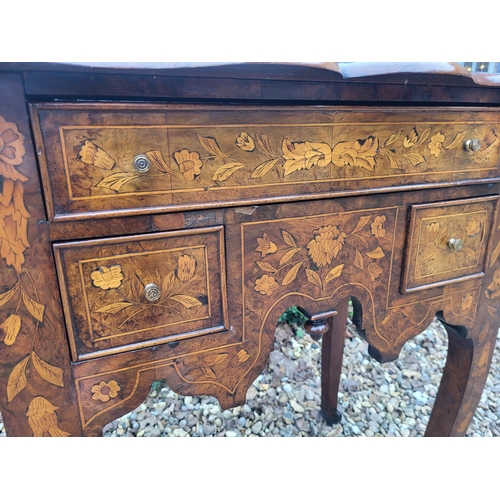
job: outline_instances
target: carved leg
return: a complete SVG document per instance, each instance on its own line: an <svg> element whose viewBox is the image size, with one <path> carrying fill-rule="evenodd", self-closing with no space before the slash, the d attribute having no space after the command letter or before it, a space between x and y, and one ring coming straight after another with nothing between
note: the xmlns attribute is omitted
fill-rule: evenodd
<svg viewBox="0 0 500 500"><path fill-rule="evenodd" d="M339 423L341 419L341 414L337 411L338 397L338 393L342 364L348 309L348 297L339 302L337 309L338 315L328 318L329 331L323 336L322 353L322 394L321 409L324 420L330 425Z"/></svg>
<svg viewBox="0 0 500 500"><path fill-rule="evenodd" d="M471 421L479 401L486 381L493 352L497 330L486 321L482 328L474 327L469 333L469 338L465 338L466 330L462 327L458 327L447 324L442 318L438 318L444 325L448 335L449 343L447 359L442 379L433 410L426 431L425 435L434 437L441 436L460 436L464 435Z"/></svg>

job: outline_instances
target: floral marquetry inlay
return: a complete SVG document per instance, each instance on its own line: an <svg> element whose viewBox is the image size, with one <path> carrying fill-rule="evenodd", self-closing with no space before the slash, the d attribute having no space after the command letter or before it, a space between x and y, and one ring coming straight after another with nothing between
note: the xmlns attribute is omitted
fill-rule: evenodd
<svg viewBox="0 0 500 500"><path fill-rule="evenodd" d="M272 175L273 170L285 177L292 177L297 172L319 168L332 167L337 170L346 167L370 171L375 171L379 162L384 159L389 161L391 169L404 170L424 164L428 161L427 155L437 158L445 151L449 151L461 146L466 132L460 132L448 140L446 135L433 127L427 127L419 133L416 126L405 135L403 130L385 137L369 136L352 140L342 140L332 143L297 140L286 137L282 139L268 133L243 131L234 137L234 143L240 151L252 155L252 161L245 156L241 158L227 151L223 139L199 134L195 134L202 152L185 148L172 152L171 156L166 151L149 151L144 153L149 157L154 156L162 160L152 162L157 168L156 174L120 168L113 157L101 147L89 140L85 140L78 154L80 161L87 165L99 168L104 176L96 186L120 192L126 184L140 179L140 175L157 177L182 175L189 183L200 182L198 178L204 170L210 171L211 180L216 183L224 183L240 171L249 171L249 179L258 179ZM483 149L489 148L498 138L494 130L490 130L484 138ZM433 129L435 134L428 137ZM170 157L170 163L164 159Z"/></svg>
<svg viewBox="0 0 500 500"><path fill-rule="evenodd" d="M106 403L112 399L116 398L121 390L120 386L116 380L111 380L108 382L102 381L98 384L91 387L92 399L98 401L102 403Z"/></svg>
<svg viewBox="0 0 500 500"><path fill-rule="evenodd" d="M0 115L0 256L6 266L14 270L16 278L15 283L8 285L2 282L2 293L0 293L0 339L10 352L16 354L20 344L25 344L25 337L29 338L30 349L26 352L19 352L19 357L8 377L6 388L7 403L11 403L19 394L26 390L39 392L37 388L40 382L55 386L64 387L63 370L45 360L47 354L40 354L40 339L48 333L44 330L45 308L32 275L25 265L25 253L30 247L28 239L28 222L31 217L24 204L24 185L30 179L16 169L22 164L25 153L24 138L15 124L6 120ZM58 408L41 396L37 396L32 399L27 411L28 422L35 436L68 436L68 433L59 429L58 418L55 412Z"/></svg>
<svg viewBox="0 0 500 500"><path fill-rule="evenodd" d="M422 205L415 207L412 212L412 218L407 260L408 262L406 287L411 288L476 274L483 271L483 262L490 229L492 215L497 199L491 198L488 200L479 198L476 202L462 203L449 203Z"/></svg>
<svg viewBox="0 0 500 500"><path fill-rule="evenodd" d="M354 277L364 282L373 283L380 280L383 270L387 268L392 249L392 242L394 226L394 209L373 211L369 214L358 212L311 217L303 219L283 220L247 226L245 230L246 246L259 256L254 261L256 267L249 275L256 273L253 283L253 290L261 296L268 297L280 294L279 289L297 290L306 284L314 295L323 296L331 294L334 289L342 283L344 276ZM253 234L257 244L250 245ZM261 232L256 230L262 225Z"/></svg>

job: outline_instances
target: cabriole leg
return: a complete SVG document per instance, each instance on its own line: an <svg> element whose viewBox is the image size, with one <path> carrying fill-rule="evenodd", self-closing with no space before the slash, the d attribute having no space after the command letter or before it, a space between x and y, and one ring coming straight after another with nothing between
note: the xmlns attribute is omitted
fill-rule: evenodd
<svg viewBox="0 0 500 500"><path fill-rule="evenodd" d="M322 388L321 409L324 420L330 425L339 423L341 419L341 414L337 411L338 397L338 393L342 364L349 299L347 298L339 302L337 307L338 315L328 318L329 331L323 336L322 345Z"/></svg>

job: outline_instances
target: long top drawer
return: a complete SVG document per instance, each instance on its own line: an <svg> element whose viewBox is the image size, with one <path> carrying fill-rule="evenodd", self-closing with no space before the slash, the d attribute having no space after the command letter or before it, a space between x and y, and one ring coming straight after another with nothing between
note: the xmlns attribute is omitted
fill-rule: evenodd
<svg viewBox="0 0 500 500"><path fill-rule="evenodd" d="M402 186L415 185L426 187L495 178L498 174L500 112L492 109L443 108L439 109L316 107L183 106L152 104L93 103L85 104L50 103L32 105L48 212L51 219L72 219L126 215L137 213L177 211L195 208L337 196L353 190L357 192L395 190Z"/></svg>

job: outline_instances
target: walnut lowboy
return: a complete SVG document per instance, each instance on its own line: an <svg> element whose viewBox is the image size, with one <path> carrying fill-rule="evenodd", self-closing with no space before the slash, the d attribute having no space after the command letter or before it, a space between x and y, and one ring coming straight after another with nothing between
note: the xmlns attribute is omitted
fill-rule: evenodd
<svg viewBox="0 0 500 500"><path fill-rule="evenodd" d="M406 68L402 85L397 70L388 68L376 77L362 74L363 66L303 66L247 65L212 68L156 68L158 80L151 81L151 70L90 69L71 65L5 65L0 65L0 97L0 126L0 408L9 436L97 436L107 422L136 408L146 397L153 381L163 378L179 394L213 394L224 408L244 404L248 387L263 370L272 349L275 324L284 309L296 304L310 317L305 329L322 340L322 413L327 422L338 422L337 396L349 296L354 306L354 323L377 362L394 361L406 341L423 331L437 314L449 334L449 355L426 435L465 435L485 384L499 326L500 284L500 222L498 218L500 127L500 95L494 81L474 81L454 65L440 67L428 76ZM212 103L197 102L211 89ZM435 82L422 91L423 76ZM489 106L470 107L478 101ZM387 105L391 99L403 106Z"/></svg>

